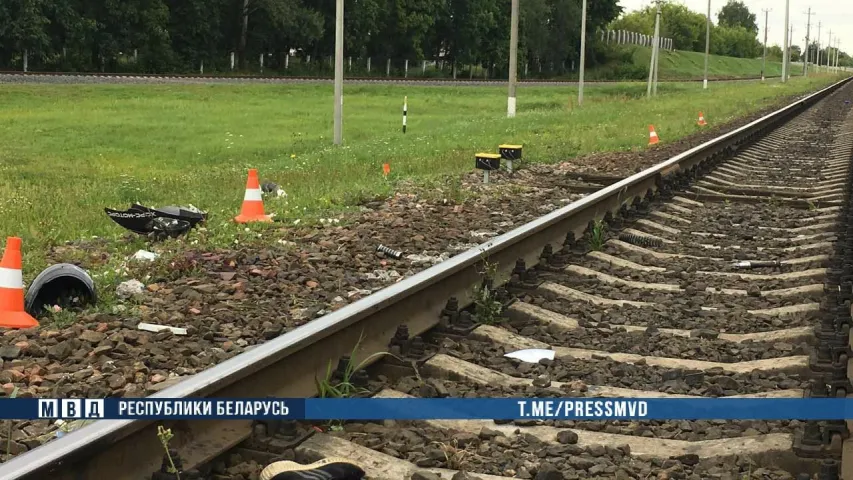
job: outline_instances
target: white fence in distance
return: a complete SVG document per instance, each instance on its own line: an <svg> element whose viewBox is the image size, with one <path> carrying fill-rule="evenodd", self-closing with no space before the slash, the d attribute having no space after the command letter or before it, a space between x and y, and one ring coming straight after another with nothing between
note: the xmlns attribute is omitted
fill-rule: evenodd
<svg viewBox="0 0 853 480"><path fill-rule="evenodd" d="M648 47L652 47L654 40L653 36L625 30L609 30L600 32L601 41L607 44L626 45L635 45ZM670 51L674 51L674 39L661 37L660 39L660 48Z"/></svg>

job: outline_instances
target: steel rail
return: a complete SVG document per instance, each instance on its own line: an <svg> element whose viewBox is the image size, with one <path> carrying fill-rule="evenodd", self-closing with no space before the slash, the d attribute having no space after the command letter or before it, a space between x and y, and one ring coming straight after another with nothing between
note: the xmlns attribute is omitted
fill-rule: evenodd
<svg viewBox="0 0 853 480"><path fill-rule="evenodd" d="M771 130L853 80L847 78L748 124L642 171L395 284L186 379L148 398L227 397L309 397L316 394L314 380L324 372L328 363L349 354L361 337L361 357L385 351L398 326L407 324L411 335L419 335L436 326L447 299L456 296L461 306L470 305L472 288L481 281L484 259L499 266L496 283L508 278L519 258L531 265L537 262L544 247L548 244L557 252L569 233L580 235L589 223L672 184L682 184L742 145ZM163 451L156 434L157 423L149 420L101 420L77 430L0 465L0 480L43 479L134 479L148 477L160 467ZM187 469L203 464L252 435L252 422L239 420L165 421L176 436L170 446L178 450Z"/></svg>
<svg viewBox="0 0 853 480"><path fill-rule="evenodd" d="M168 74L128 73L74 72L36 72L0 71L0 78L13 76L22 77L74 77L114 79L173 79L225 81L256 81L261 82L265 81L285 83L290 82L333 82L333 77L249 75ZM434 85L505 85L507 80L473 79L453 79L410 77L345 77L345 81L363 83L404 83ZM519 80L519 84L536 85L574 85L579 82L571 80L527 79ZM722 82L756 81L761 79L760 75L755 77L724 77L710 78L709 81ZM637 80L597 80L586 83L597 84L644 83ZM684 79L670 79L663 83L700 82L701 78L688 78ZM773 79L781 77L765 77Z"/></svg>

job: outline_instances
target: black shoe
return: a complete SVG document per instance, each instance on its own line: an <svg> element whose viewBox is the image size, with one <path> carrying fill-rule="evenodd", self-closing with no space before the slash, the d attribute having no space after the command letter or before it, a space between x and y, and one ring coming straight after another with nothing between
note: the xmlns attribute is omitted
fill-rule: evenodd
<svg viewBox="0 0 853 480"><path fill-rule="evenodd" d="M331 457L306 465L301 464L291 461L281 461L270 464L261 472L259 480L362 480L366 473L358 466L342 458Z"/></svg>

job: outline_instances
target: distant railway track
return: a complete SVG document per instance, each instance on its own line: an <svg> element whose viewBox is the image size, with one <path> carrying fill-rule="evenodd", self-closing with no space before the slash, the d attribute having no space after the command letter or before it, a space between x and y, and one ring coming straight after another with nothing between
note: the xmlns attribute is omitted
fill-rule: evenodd
<svg viewBox="0 0 853 480"><path fill-rule="evenodd" d="M333 82L333 77L251 75L241 76L201 75L197 74L139 74L52 72L30 72L0 71L0 83L177 83L302 83ZM345 81L349 83L376 84L400 84L446 86L485 86L506 84L506 80L464 79L442 79L390 77L386 78L366 77L345 77ZM520 80L520 84L531 86L576 85L576 81L550 80ZM722 77L712 79L712 81L758 81L761 77L746 77L734 78ZM640 83L642 81L609 81L598 80L585 82L589 84ZM665 82L678 82L703 81L699 79L661 80Z"/></svg>
<svg viewBox="0 0 853 480"><path fill-rule="evenodd" d="M344 361L362 335L359 358L390 350L407 360L401 364L381 360L358 378L367 389L380 396L688 396L815 397L853 394L847 369L850 306L845 304L853 271L850 171L853 145L853 81L849 78L762 118L597 191L584 198L191 377L153 396L163 398L208 397L308 397L316 395L315 378L323 376L328 362ZM763 468L769 478L814 473L853 472L845 422L516 422L515 426L483 421L438 421L345 426L342 434L312 433L297 425L212 420L173 423L174 445L186 470L195 469L202 478L229 478L214 464L228 458L271 460L289 454L302 458L342 455L368 467L370 478L409 478L414 471L429 469L444 475L463 468L485 479L500 479L556 464L570 478L718 478L723 472L738 478L737 469ZM153 421L97 421L0 465L1 479L146 479L161 468L162 452ZM472 316L473 289L485 282L499 288L494 299L503 305L501 319ZM503 357L503 353L524 348L555 349L555 361L521 365ZM778 265L739 270L731 262L777 260ZM485 262L496 266L495 275L484 277Z"/></svg>

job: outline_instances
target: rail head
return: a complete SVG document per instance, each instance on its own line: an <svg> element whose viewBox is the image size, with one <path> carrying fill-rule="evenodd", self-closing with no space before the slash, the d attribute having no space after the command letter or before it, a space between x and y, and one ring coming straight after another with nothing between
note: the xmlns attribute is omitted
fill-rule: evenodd
<svg viewBox="0 0 853 480"><path fill-rule="evenodd" d="M519 227L379 291L363 299L308 323L189 378L148 398L179 398L211 396L231 385L307 347L349 327L450 277L557 224L606 202L623 198L625 192L633 186L644 183L665 173L678 170L680 165L730 145L733 140L743 138L789 118L851 81L853 77L847 78L741 127L604 188L564 207ZM127 437L151 424L150 420L102 420L77 430L0 465L0 480L18 480L43 478L48 472L74 464L102 448Z"/></svg>

